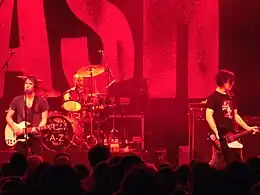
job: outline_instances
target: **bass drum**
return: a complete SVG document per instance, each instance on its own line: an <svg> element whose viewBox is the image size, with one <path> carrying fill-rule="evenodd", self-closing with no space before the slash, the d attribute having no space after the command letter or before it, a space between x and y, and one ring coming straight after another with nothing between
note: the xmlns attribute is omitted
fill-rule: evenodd
<svg viewBox="0 0 260 195"><path fill-rule="evenodd" d="M44 131L42 131L42 143L45 148L46 149L50 151L56 152L60 152L65 151L74 143L72 141L74 136L78 136L82 134L82 129L78 121L74 118L69 117L60 115L53 115L53 116L48 117L47 124L60 124L62 125L58 125L58 128L54 128Z"/></svg>

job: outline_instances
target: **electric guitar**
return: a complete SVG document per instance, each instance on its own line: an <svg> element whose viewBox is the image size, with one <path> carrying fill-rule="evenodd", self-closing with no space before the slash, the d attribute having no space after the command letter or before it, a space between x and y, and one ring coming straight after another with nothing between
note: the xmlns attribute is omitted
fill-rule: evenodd
<svg viewBox="0 0 260 195"><path fill-rule="evenodd" d="M221 152L222 148L222 147L226 147L235 149L239 149L243 148L243 144L240 143L239 140L242 137L246 135L250 134L254 132L254 130L249 130L251 131L244 131L240 133L235 134L230 132L231 133L226 134L223 138L219 140L217 139L215 134L213 133L209 133L208 136L208 140L210 140L213 144L213 146L218 150L216 151ZM259 128L260 127L256 128L259 129Z"/></svg>
<svg viewBox="0 0 260 195"><path fill-rule="evenodd" d="M23 133L20 135L17 136L10 126L7 124L5 128L5 141L7 145L11 147L15 145L18 141L25 142L28 135L32 134L36 134L41 131L43 130L57 128L57 127L61 127L62 124L61 123L55 124L46 125L41 127L28 127L26 128L26 122L24 121L18 124L14 123L15 125L21 129ZM25 131L26 130L27 134L24 133ZM27 124L28 125L29 125L28 121Z"/></svg>

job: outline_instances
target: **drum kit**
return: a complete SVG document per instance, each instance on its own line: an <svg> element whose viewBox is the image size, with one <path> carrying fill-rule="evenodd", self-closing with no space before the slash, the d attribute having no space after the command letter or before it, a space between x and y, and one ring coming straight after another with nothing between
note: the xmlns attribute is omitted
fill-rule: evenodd
<svg viewBox="0 0 260 195"><path fill-rule="evenodd" d="M109 144L109 137L114 136L119 132L115 128L115 112L116 106L115 101L115 97L111 97L106 93L99 93L94 90L93 78L106 72L111 76L109 69L101 65L88 65L78 69L76 75L84 80L88 80L88 91L84 90L84 86L80 91L76 86L70 89L63 94L62 102L59 110L49 111L49 115L47 123L52 124L61 123L66 124L59 129L44 131L42 134L42 143L47 150L54 151L65 151L77 149L84 150L89 148L97 144ZM46 99L51 98L60 97L61 94L52 90L43 89L43 95ZM107 122L108 118L112 118L112 129L105 132L101 129L101 125ZM106 88L115 82L114 80L106 85ZM69 95L74 92L77 96Z"/></svg>

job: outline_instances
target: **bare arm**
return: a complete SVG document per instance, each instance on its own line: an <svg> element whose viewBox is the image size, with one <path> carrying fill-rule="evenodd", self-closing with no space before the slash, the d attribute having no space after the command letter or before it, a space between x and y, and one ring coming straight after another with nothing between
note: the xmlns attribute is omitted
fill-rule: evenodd
<svg viewBox="0 0 260 195"><path fill-rule="evenodd" d="M15 131L15 130L19 129L15 124L13 120L13 116L15 113L15 111L11 109L9 109L6 116L6 121L9 126Z"/></svg>
<svg viewBox="0 0 260 195"><path fill-rule="evenodd" d="M210 127L214 133L218 136L218 132L216 124L214 119L213 116L214 111L211 109L207 108L206 111L206 119Z"/></svg>
<svg viewBox="0 0 260 195"><path fill-rule="evenodd" d="M243 120L238 113L237 110L234 110L234 114L236 123L242 127L243 129L247 130L251 130L251 129Z"/></svg>
<svg viewBox="0 0 260 195"><path fill-rule="evenodd" d="M42 113L42 119L39 125L41 128L41 126L45 126L47 122L48 114L48 110L47 110L43 112Z"/></svg>

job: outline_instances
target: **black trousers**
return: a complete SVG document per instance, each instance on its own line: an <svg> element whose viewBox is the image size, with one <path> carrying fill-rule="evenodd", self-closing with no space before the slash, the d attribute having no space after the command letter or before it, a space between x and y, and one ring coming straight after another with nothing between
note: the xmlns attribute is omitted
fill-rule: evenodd
<svg viewBox="0 0 260 195"><path fill-rule="evenodd" d="M233 163L231 162L238 161L243 162L243 160L242 149L233 149L227 148L223 149L222 153L218 153L214 146L212 148L212 158L209 164L214 167L218 169L222 169L223 168L228 164Z"/></svg>
<svg viewBox="0 0 260 195"><path fill-rule="evenodd" d="M27 143L25 142L20 142L20 141L16 143L15 147L14 148L13 147L14 151L24 154L26 156L28 156L29 152L30 151L32 155L41 155L42 153L42 145L40 136L34 136L36 135L29 137L29 140L28 138Z"/></svg>

